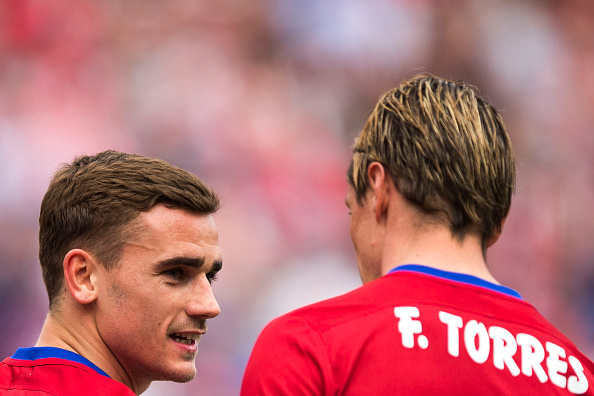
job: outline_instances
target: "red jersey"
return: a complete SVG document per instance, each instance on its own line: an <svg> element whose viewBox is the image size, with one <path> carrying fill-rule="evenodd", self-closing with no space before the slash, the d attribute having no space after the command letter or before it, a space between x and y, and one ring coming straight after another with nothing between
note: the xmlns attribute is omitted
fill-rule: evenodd
<svg viewBox="0 0 594 396"><path fill-rule="evenodd" d="M135 396L131 389L119 382L111 378L102 370L87 359L73 352L54 347L34 347L32 348L19 348L12 357L7 358L0 363L0 395L23 396L40 396L44 395L67 396L99 396L103 395L126 396Z"/></svg>
<svg viewBox="0 0 594 396"><path fill-rule="evenodd" d="M514 290L468 275L453 273L416 265L405 265L397 268L387 275L346 294L295 310L272 321L259 336L247 366L241 390L241 396L314 395L536 395L551 395L594 394L594 364Z"/></svg>

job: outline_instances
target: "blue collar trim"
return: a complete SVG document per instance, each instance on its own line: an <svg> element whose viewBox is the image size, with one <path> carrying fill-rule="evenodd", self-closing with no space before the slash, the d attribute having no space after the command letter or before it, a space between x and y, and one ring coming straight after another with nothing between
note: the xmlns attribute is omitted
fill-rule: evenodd
<svg viewBox="0 0 594 396"><path fill-rule="evenodd" d="M453 281L477 286L485 288L517 298L522 299L521 295L516 291L508 287L496 284L471 275L447 271L421 265L411 264L407 264L392 269L389 273L401 271L412 271L447 279Z"/></svg>
<svg viewBox="0 0 594 396"><path fill-rule="evenodd" d="M110 378L109 375L102 370L97 366L84 357L76 353L56 347L33 347L29 348L18 348L11 358L21 360L36 360L46 358L57 358L77 362L85 365L96 371L100 374Z"/></svg>

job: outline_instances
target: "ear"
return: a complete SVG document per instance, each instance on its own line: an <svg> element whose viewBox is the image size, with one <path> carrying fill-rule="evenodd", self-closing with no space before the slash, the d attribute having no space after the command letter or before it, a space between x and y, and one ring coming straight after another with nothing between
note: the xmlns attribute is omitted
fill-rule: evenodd
<svg viewBox="0 0 594 396"><path fill-rule="evenodd" d="M497 242L504 228L506 220L506 218L504 218L501 223L501 224L499 232L495 232L493 236L487 241L486 246L488 248L489 248Z"/></svg>
<svg viewBox="0 0 594 396"><path fill-rule="evenodd" d="M96 279L98 262L87 251L80 249L72 249L66 254L63 262L65 282L71 294L77 302L84 305L93 302L97 296Z"/></svg>
<svg viewBox="0 0 594 396"><path fill-rule="evenodd" d="M382 218L387 212L389 204L391 184L389 181L391 180L390 175L385 170L383 165L378 162L373 162L368 166L367 174L374 200L373 205L376 221L380 222Z"/></svg>

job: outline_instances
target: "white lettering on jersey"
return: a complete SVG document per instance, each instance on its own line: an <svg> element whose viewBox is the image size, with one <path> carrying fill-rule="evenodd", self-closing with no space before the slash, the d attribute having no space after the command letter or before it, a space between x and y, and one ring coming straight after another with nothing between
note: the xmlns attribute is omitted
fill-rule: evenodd
<svg viewBox="0 0 594 396"><path fill-rule="evenodd" d="M493 363L496 368L502 370L507 366L510 372L513 376L517 376L520 374L520 370L513 358L517 350L517 344L515 339L511 332L501 327L495 326L491 326L488 331L490 337L493 341Z"/></svg>
<svg viewBox="0 0 594 396"><path fill-rule="evenodd" d="M447 352L453 357L460 357L460 342L461 332L465 349L469 357L478 364L483 364L491 358L492 363L498 370L508 370L514 377L522 374L528 377L534 375L542 383L550 382L560 388L565 389L574 394L583 394L588 391L589 385L582 363L575 357L567 354L565 349L551 342L546 342L544 346L534 335L519 333L514 336L509 330L499 326L491 326L487 328L485 324L473 319L465 323L461 317L441 310L438 314L440 322L446 325ZM428 338L422 334L423 327L420 318L420 310L416 307L410 306L394 307L394 314L398 321L398 328L403 346L410 349L416 345L425 350L429 344ZM569 366L576 375L567 375Z"/></svg>
<svg viewBox="0 0 594 396"><path fill-rule="evenodd" d="M461 317L455 315L440 311L439 316L441 322L447 325L448 337L447 336L448 344L448 352L451 356L455 357L459 357L459 330L463 327L463 322Z"/></svg>
<svg viewBox="0 0 594 396"><path fill-rule="evenodd" d="M401 334L402 345L407 348L413 348L415 344L414 335L419 333L418 344L420 348L425 349L428 347L428 340L426 336L422 335L422 323L418 320L413 320L412 318L419 318L419 310L415 307L394 307L394 314L399 320L398 325L398 329Z"/></svg>
<svg viewBox="0 0 594 396"><path fill-rule="evenodd" d="M529 377L532 376L533 371L541 383L545 383L548 378L541 364L544 361L545 355L544 349L539 340L529 334L519 333L516 337L517 343L521 350L521 369L523 374Z"/></svg>
<svg viewBox="0 0 594 396"><path fill-rule="evenodd" d="M588 389L588 382L586 377L583 371L584 371L583 367L581 363L578 359L573 356L569 356L568 361L572 368L575 372L577 376L571 376L568 378L567 389L571 392L575 394L581 394L585 393Z"/></svg>
<svg viewBox="0 0 594 396"><path fill-rule="evenodd" d="M466 349L471 359L480 364L485 363L489 357L490 349L490 343L488 333L484 324L476 321L477 320L471 320L466 324L464 331L464 341ZM475 342L476 338L478 342L478 348Z"/></svg>
<svg viewBox="0 0 594 396"><path fill-rule="evenodd" d="M546 360L546 364L548 368L548 374L550 379L552 383L562 388L565 388L567 380L565 376L561 375L566 373L568 366L567 362L560 360L560 357L565 358L566 354L564 349L550 342L546 342L546 349L549 354Z"/></svg>

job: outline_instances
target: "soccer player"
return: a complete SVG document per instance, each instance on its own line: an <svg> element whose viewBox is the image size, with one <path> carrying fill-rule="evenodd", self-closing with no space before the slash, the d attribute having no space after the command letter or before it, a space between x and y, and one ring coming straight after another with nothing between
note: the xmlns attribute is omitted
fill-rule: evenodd
<svg viewBox="0 0 594 396"><path fill-rule="evenodd" d="M272 321L260 334L247 365L241 392L241 396L312 395L551 395L594 394L594 364L515 291L498 283L491 274L486 264L486 251L498 238L509 210L515 183L515 162L511 144L500 114L473 89L466 84L423 74L403 82L382 96L355 142L352 161L347 175L348 189L346 204L350 211L350 230L363 286L346 294L295 310Z"/></svg>
<svg viewBox="0 0 594 396"><path fill-rule="evenodd" d="M210 287L222 265L217 228L212 215L219 207L219 198L193 174L162 161L137 155L108 151L92 156L82 156L56 173L41 203L39 241L39 257L49 298L49 312L35 347L21 348L0 364L0 395L140 395L155 380L187 382L196 375L195 361L199 340L207 329L206 320L217 316L221 312Z"/></svg>

